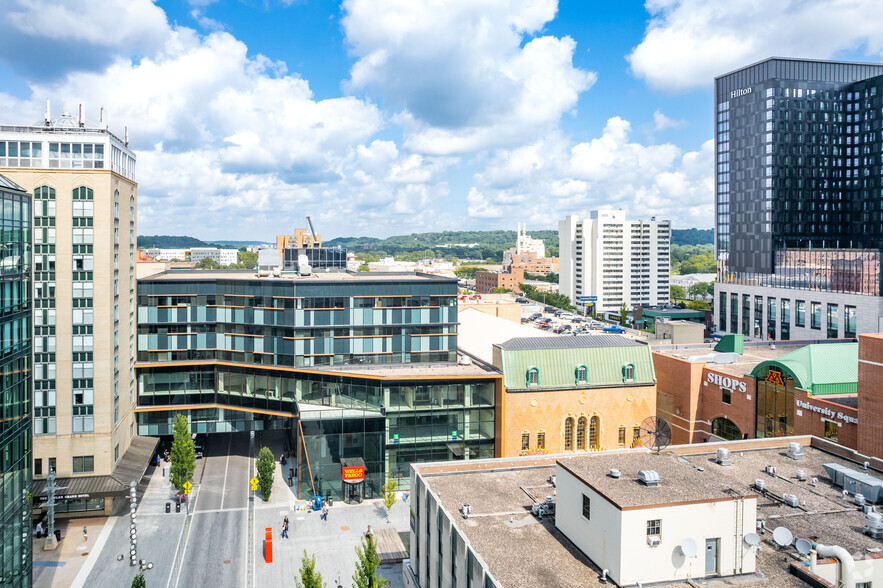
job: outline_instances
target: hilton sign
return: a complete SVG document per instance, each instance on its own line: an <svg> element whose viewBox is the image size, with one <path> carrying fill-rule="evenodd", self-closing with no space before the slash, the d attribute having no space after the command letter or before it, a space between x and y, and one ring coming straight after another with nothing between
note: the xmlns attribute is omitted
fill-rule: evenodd
<svg viewBox="0 0 883 588"><path fill-rule="evenodd" d="M748 88L738 89L730 92L730 99L732 99L743 96L752 92L752 88Z"/></svg>

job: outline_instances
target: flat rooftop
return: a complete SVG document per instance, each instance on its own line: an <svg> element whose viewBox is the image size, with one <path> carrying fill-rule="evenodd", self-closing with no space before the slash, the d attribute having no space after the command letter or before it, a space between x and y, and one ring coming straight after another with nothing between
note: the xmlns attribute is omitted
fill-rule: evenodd
<svg viewBox="0 0 883 588"><path fill-rule="evenodd" d="M706 366L717 371L740 377L750 372L756 366L764 361L773 360L792 352L808 343L796 342L792 344L776 344L774 349L767 344L756 346L745 345L743 354L731 364L718 364L706 362ZM700 346L696 345L652 346L652 352L692 361L691 358L719 353L714 350L714 344Z"/></svg>
<svg viewBox="0 0 883 588"><path fill-rule="evenodd" d="M304 276L296 274L260 275L252 270L204 270L186 269L176 270L172 269L164 272L155 274L140 280L150 282L175 281L232 280L255 281L273 281L286 282L293 281L305 283L316 282L335 282L358 281L366 282L379 281L443 281L456 283L458 279L434 274L429 274L417 272L319 272Z"/></svg>
<svg viewBox="0 0 883 588"><path fill-rule="evenodd" d="M337 366L320 366L297 368L307 371L331 372L343 375L350 374L358 376L379 377L403 379L411 377L460 377L497 375L502 377L502 374L491 368L475 362L465 365L458 363L444 363L436 362L431 363L357 365L353 364Z"/></svg>
<svg viewBox="0 0 883 588"><path fill-rule="evenodd" d="M802 561L794 545L782 549L773 540L773 530L785 525L795 537L841 546L854 554L866 554L883 546L880 542L860 532L865 518L850 501L841 500L841 489L833 484L821 465L834 462L859 471L862 464L833 454L854 455L841 446L811 436L672 446L657 455L644 449L592 453L579 456L561 455L413 465L498 582L508 588L543 586L567 587L603 586L598 580L601 570L555 528L553 516L539 521L529 513L532 502L528 492L540 500L556 491L549 482L557 462L587 478L592 486L624 505L645 505L725 497L730 489L749 496L757 495L758 517L766 522L766 531L760 534L762 550L758 554L758 575L741 577L731 583L746 588L805 588L809 585L788 572L789 563ZM763 479L774 494L796 494L802 507L792 508L753 489L754 480ZM638 469L653 469L661 473L659 487L647 487L636 482ZM722 466L713 461L717 447L729 447L733 466ZM805 459L796 461L787 457L788 441L802 442ZM463 503L471 504L472 517L464 520L458 512ZM611 467L622 469L622 478L615 480L606 475ZM767 465L777 466L777 478L764 473ZM797 469L805 470L807 482L796 481ZM883 478L873 467L867 473ZM874 466L883 469L883 462L875 459Z"/></svg>

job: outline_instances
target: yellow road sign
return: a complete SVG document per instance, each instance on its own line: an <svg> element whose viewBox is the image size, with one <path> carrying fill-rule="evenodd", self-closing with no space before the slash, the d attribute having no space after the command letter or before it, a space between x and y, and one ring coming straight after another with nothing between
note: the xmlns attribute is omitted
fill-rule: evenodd
<svg viewBox="0 0 883 588"><path fill-rule="evenodd" d="M193 486L191 482L188 481L183 484L183 486L185 493L189 494Z"/></svg>
<svg viewBox="0 0 883 588"><path fill-rule="evenodd" d="M253 490L253 491L257 490L258 484L259 484L259 480L255 477L254 477L250 480L251 490Z"/></svg>

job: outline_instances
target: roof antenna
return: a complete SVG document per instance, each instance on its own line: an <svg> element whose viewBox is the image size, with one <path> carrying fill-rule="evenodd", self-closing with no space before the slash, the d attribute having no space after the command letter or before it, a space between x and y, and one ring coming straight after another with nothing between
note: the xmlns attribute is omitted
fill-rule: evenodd
<svg viewBox="0 0 883 588"><path fill-rule="evenodd" d="M85 127L84 126L83 103L79 104L78 125L81 128Z"/></svg>
<svg viewBox="0 0 883 588"><path fill-rule="evenodd" d="M104 108L103 105L100 109L100 118L99 122L103 124L104 122Z"/></svg>
<svg viewBox="0 0 883 588"><path fill-rule="evenodd" d="M124 143L127 148L128 146L129 140L127 126L125 126L124 129Z"/></svg>
<svg viewBox="0 0 883 588"><path fill-rule="evenodd" d="M50 111L50 101L48 98L46 101L45 122L45 126L49 126L51 120Z"/></svg>

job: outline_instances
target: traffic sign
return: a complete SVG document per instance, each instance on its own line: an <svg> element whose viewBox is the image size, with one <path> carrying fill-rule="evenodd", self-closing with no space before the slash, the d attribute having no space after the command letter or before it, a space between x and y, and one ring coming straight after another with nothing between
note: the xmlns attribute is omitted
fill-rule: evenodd
<svg viewBox="0 0 883 588"><path fill-rule="evenodd" d="M193 486L191 482L187 481L183 485L184 490L186 494L190 494L190 492Z"/></svg>
<svg viewBox="0 0 883 588"><path fill-rule="evenodd" d="M256 491L258 487L259 480L255 477L253 477L250 481L251 489L252 491Z"/></svg>

